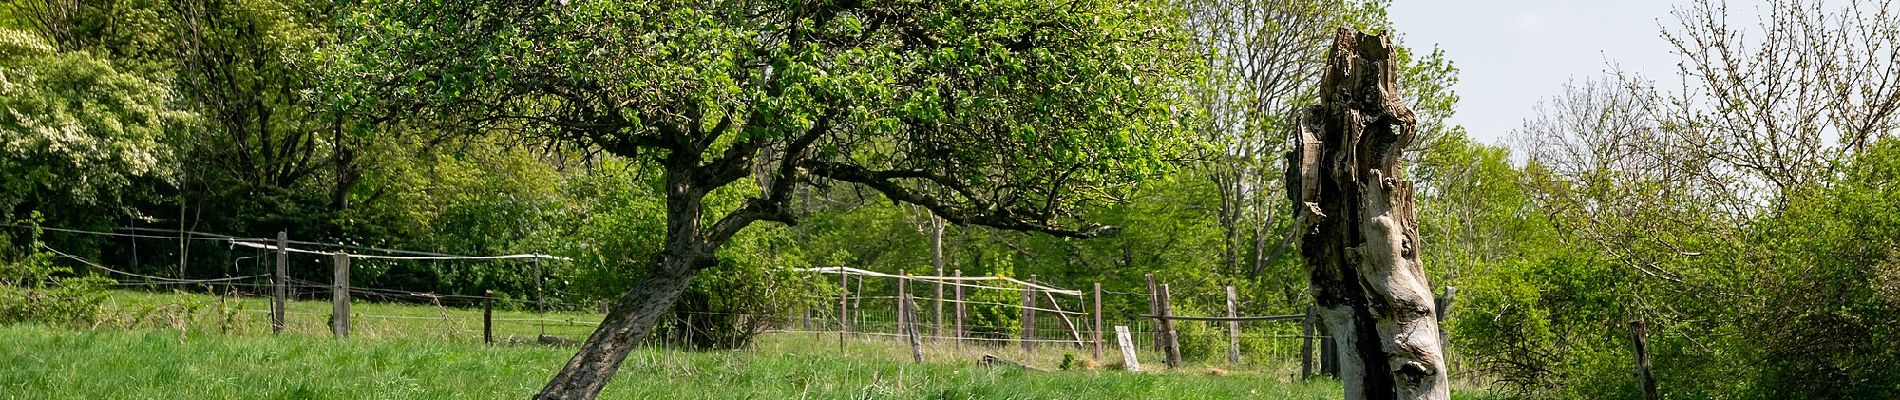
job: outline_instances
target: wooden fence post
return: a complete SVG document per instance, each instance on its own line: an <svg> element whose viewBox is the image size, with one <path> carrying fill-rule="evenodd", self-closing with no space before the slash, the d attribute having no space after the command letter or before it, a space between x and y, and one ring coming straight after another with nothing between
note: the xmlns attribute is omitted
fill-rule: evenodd
<svg viewBox="0 0 1900 400"><path fill-rule="evenodd" d="M1238 365L1240 361L1239 332L1240 324L1238 321L1228 321L1226 325L1229 342L1227 360L1230 365ZM1237 289L1230 285L1225 287L1227 317L1232 318L1238 317L1237 308Z"/></svg>
<svg viewBox="0 0 1900 400"><path fill-rule="evenodd" d="M1019 320L1021 326L1021 334L1022 346L1026 355L1033 352L1035 333L1035 312L1033 308L1036 307L1035 287L1025 285L1022 292L1022 314ZM1035 279L1033 274L1029 283L1034 284Z"/></svg>
<svg viewBox="0 0 1900 400"><path fill-rule="evenodd" d="M481 343L485 343L485 345L494 345L494 290L481 290Z"/></svg>
<svg viewBox="0 0 1900 400"><path fill-rule="evenodd" d="M1171 299L1169 284L1163 283L1160 287L1159 299L1161 314L1160 314L1161 329L1166 337L1165 350L1168 364L1170 368L1180 368L1182 362L1178 339L1178 333L1175 328L1171 306Z"/></svg>
<svg viewBox="0 0 1900 400"><path fill-rule="evenodd" d="M277 250L275 267L273 273L273 293L271 323L273 334L281 333L285 327L287 271L287 232L279 231L276 240Z"/></svg>
<svg viewBox="0 0 1900 400"><path fill-rule="evenodd" d="M332 292L333 308L332 321L333 334L340 339L349 335L351 318L350 311L350 285L349 281L351 260L347 254L338 253L333 256L334 264Z"/></svg>
<svg viewBox="0 0 1900 400"><path fill-rule="evenodd" d="M1306 315L1302 323L1303 327L1301 361L1301 380L1311 379L1314 371L1313 364L1313 358L1315 325L1315 307L1309 305L1306 310Z"/></svg>
<svg viewBox="0 0 1900 400"><path fill-rule="evenodd" d="M908 328L908 338L914 362L919 364L923 363L923 354L921 350L921 346L920 333L917 324L916 309L917 305L912 302L912 296L907 292L899 296L899 301L906 305L903 308L906 314L910 314L905 318L910 325Z"/></svg>
<svg viewBox="0 0 1900 400"><path fill-rule="evenodd" d="M840 313L838 317L839 321L839 348L841 354L845 352L845 343L849 328L848 320L849 290L848 278L843 267L839 267L839 272L840 292L839 307Z"/></svg>
<svg viewBox="0 0 1900 400"><path fill-rule="evenodd" d="M1124 365L1127 370L1133 372L1140 372L1141 368L1135 351L1132 338L1127 326L1115 326L1118 344L1123 356Z"/></svg>
<svg viewBox="0 0 1900 400"><path fill-rule="evenodd" d="M1093 284L1093 330L1093 359L1098 361L1102 358L1103 344L1103 327L1101 302L1102 292L1101 285L1098 281Z"/></svg>
<svg viewBox="0 0 1900 400"><path fill-rule="evenodd" d="M944 282L943 278L945 261L943 254L942 238L945 227L945 221L938 217L932 216L931 220L932 234L932 247L935 285L935 289L932 325L934 340L940 340L943 335L942 329L944 320Z"/></svg>
<svg viewBox="0 0 1900 400"><path fill-rule="evenodd" d="M537 320L539 325L540 335L546 336L546 322L543 286L544 277L540 257L537 256L533 258L533 266L535 283L536 299ZM692 329L689 323L688 328L689 335Z"/></svg>
<svg viewBox="0 0 1900 400"><path fill-rule="evenodd" d="M900 337L904 337L907 333L909 312L908 314L908 304L904 299L908 294L908 275L904 273L900 272L898 279L896 302L896 324L895 331Z"/></svg>
<svg viewBox="0 0 1900 400"><path fill-rule="evenodd" d="M960 347L965 336L964 326L965 308L962 281L958 280L956 285L953 288L954 294L954 337L956 342ZM958 278L962 277L961 270L955 269L953 275Z"/></svg>
<svg viewBox="0 0 1900 400"><path fill-rule="evenodd" d="M1149 315L1162 315L1159 298L1159 289L1155 283L1153 274L1145 274L1145 278L1148 290L1149 310ZM1158 328L1155 331L1154 345L1157 350L1166 351L1166 332ZM1160 326L1158 320L1156 326Z"/></svg>
<svg viewBox="0 0 1900 400"><path fill-rule="evenodd" d="M1632 336L1636 358L1638 375L1645 400L1657 400L1661 398L1652 374L1651 365L1646 342L1646 329L1644 321L1639 319L1630 321Z"/></svg>

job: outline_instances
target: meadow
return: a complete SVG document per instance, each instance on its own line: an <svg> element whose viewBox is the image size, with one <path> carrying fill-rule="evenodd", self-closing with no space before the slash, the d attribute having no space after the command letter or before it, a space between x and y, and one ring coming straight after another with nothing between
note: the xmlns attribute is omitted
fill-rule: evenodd
<svg viewBox="0 0 1900 400"><path fill-rule="evenodd" d="M531 344L519 338L538 334L536 324L524 323L505 330L518 339L485 346L480 340L480 309L368 303L355 304L358 326L351 338L335 339L316 315L327 313L327 302L292 302L286 334L270 335L263 299L231 299L197 294L112 291L103 318L86 326L0 325L0 397L27 399L166 398L227 399L349 399L524 398L535 392L572 353L572 348ZM1058 348L1033 354L1007 353L1016 346L930 346L924 364L911 363L907 349L883 338L850 338L841 349L836 334L768 333L748 349L727 351L681 351L668 346L648 346L632 354L601 398L618 399L1073 399L1077 398L1272 399L1337 399L1340 384L1324 379L1301 381L1276 371L1227 371L1211 365L1192 365L1176 370L1129 372L1081 361L1071 370L1057 370L1057 361L1071 349ZM584 338L586 313L550 313L549 333ZM992 352L1025 361L1048 371L977 364L980 354ZM496 319L534 319L533 311L497 310ZM413 318L361 318L362 314ZM1460 397L1482 394L1462 391Z"/></svg>

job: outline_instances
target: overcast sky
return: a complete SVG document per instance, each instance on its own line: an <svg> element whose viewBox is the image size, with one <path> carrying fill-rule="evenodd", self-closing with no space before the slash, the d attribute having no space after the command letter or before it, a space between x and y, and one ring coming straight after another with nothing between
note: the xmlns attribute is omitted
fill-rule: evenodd
<svg viewBox="0 0 1900 400"><path fill-rule="evenodd" d="M1531 112L1537 101L1559 94L1564 83L1573 78L1580 80L1602 75L1613 61L1623 71L1640 73L1649 78L1666 82L1674 79L1676 59L1659 35L1660 24L1674 24L1671 8L1683 0L1511 1L1483 0L1396 0L1388 12L1406 45L1416 48L1442 47L1461 72L1456 90L1461 99L1452 122L1464 125L1476 141L1501 145ZM1735 1L1734 9L1753 9L1746 1Z"/></svg>

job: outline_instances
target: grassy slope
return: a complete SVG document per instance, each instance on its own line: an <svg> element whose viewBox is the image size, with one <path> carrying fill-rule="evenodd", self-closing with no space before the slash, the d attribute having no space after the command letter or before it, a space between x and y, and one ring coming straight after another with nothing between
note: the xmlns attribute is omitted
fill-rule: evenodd
<svg viewBox="0 0 1900 400"><path fill-rule="evenodd" d="M174 330L118 330L80 331L39 326L0 326L0 392L11 398L60 399L127 398L309 398L321 399L520 398L532 393L571 354L569 349L534 347L486 347L481 344L398 338L337 341L322 337L294 335L279 337L182 334ZM781 343L751 351L690 353L643 349L630 357L602 398L734 399L739 398L1092 398L1237 398L1302 399L1335 397L1339 387L1329 383L1284 383L1252 376L1210 376L1186 373L1135 374L1115 371L1041 372L979 367L966 362L917 365L877 357L842 356L826 352L781 351L799 343Z"/></svg>

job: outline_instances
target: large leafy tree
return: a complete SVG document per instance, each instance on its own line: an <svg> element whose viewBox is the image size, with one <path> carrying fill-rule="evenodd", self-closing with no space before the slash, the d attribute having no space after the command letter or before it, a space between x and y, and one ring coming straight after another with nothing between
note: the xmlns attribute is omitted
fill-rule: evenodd
<svg viewBox="0 0 1900 400"><path fill-rule="evenodd" d="M56 51L54 45L34 34L18 30L0 29L0 171L8 178L0 184L0 217L12 220L34 210L67 210L82 206L117 206L122 194L138 179L169 180L172 175L171 152L166 143L194 126L196 116L173 107L177 100L160 80L123 69L86 51Z"/></svg>
<svg viewBox="0 0 1900 400"><path fill-rule="evenodd" d="M1651 336L1660 390L1693 396L1858 398L1892 393L1892 377L1857 373L1855 365L1876 365L1893 359L1892 350L1860 347L1891 333L1873 326L1892 325L1891 307L1873 301L1871 282L1884 273L1880 258L1882 220L1839 207L1834 201L1852 197L1855 206L1879 210L1886 200L1876 196L1855 197L1862 178L1878 181L1881 155L1862 153L1893 134L1900 108L1900 65L1893 62L1900 29L1890 1L1773 1L1763 5L1758 25L1736 24L1725 0L1699 0L1678 8L1662 35L1682 56L1677 81L1661 85L1630 75L1573 85L1538 111L1517 134L1525 148L1527 193L1552 224L1562 247L1523 268L1525 277L1491 299L1509 299L1497 315L1530 317L1483 347L1504 349L1508 354L1481 357L1511 362L1496 371L1530 389L1565 391L1584 397L1636 392L1626 368L1627 331L1621 321L1642 320L1654 326ZM1835 224L1852 219L1851 230Z"/></svg>
<svg viewBox="0 0 1900 400"><path fill-rule="evenodd" d="M160 59L176 68L180 90L199 109L212 128L191 139L191 161L204 164L191 170L181 188L191 196L238 206L262 217L246 216L215 225L237 225L236 230L257 232L260 228L335 231L325 223L315 227L299 227L300 213L328 213L352 208L349 194L361 178L360 136L351 134L361 128L343 119L311 92L321 77L318 52L332 45L334 34L326 23L334 18L336 3L328 1L274 0L194 0L170 2L163 11L174 15L164 26L174 34L175 53Z"/></svg>
<svg viewBox="0 0 1900 400"><path fill-rule="evenodd" d="M1180 155L1178 87L1192 73L1174 14L1164 3L1115 1L839 2L512 1L450 2L392 0L371 2L351 19L355 46L342 73L338 101L372 113L440 122L443 129L507 132L572 144L653 164L661 171L667 218L662 248L643 269L644 281L619 299L597 331L543 391L541 398L592 398L603 387L618 365L701 270L718 265L715 250L756 221L795 223L794 192L809 184L859 184L894 201L920 206L954 224L987 226L1083 239L1112 233L1115 228L1078 221L1072 212L1091 202L1120 199L1142 179L1160 172ZM709 193L758 187L735 207L716 207L706 201Z"/></svg>
<svg viewBox="0 0 1900 400"><path fill-rule="evenodd" d="M1288 148L1297 110L1317 103L1318 86L1334 27L1346 26L1368 31L1391 31L1386 11L1388 0L1176 0L1189 14L1188 23L1206 63L1205 77L1189 88L1190 98L1205 116L1190 128L1209 145L1201 148L1193 173L1204 178L1209 185L1179 185L1178 189L1212 189L1212 193L1195 197L1194 204L1212 209L1222 237L1205 247L1219 249L1218 284L1259 285L1260 292L1275 291L1290 304L1304 297L1306 281L1298 269L1284 264L1296 234L1283 194L1284 174L1280 162ZM1406 156L1411 158L1447 138L1462 136L1462 128L1446 122L1458 97L1450 88L1457 81L1457 70L1441 50L1398 46L1395 58L1399 96L1418 118L1419 131Z"/></svg>

